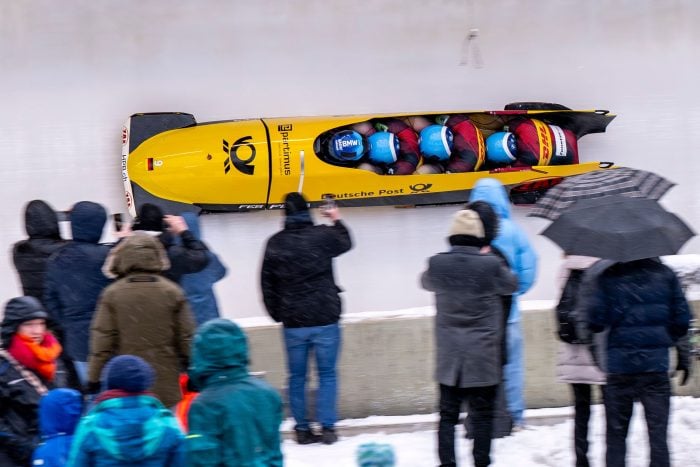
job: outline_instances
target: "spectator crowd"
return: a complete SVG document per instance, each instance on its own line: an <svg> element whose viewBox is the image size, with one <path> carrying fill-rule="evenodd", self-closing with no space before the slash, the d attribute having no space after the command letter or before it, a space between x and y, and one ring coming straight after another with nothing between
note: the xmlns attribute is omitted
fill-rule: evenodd
<svg viewBox="0 0 700 467"><path fill-rule="evenodd" d="M245 332L232 321L221 318L213 287L228 273L225 264L204 244L196 214L167 215L155 204L143 204L134 223L118 230L116 244L100 243L108 218L104 206L88 201L77 202L70 210L71 239L61 238L57 213L43 200L27 203L24 218L28 238L13 245L13 260L24 294L6 301L0 331L0 466L283 466L280 427L283 417L283 397L261 377L249 372L249 348ZM523 337L518 298L534 284L538 259L523 230L511 218L507 191L497 180L485 178L476 184L466 205L455 213L447 234L448 250L431 257L418 282L435 296L436 381L439 395L438 456L442 466L456 466L455 430L463 404L467 404L466 435L473 439L474 466L490 466L491 440L524 428ZM652 466L670 466L667 439L670 393L669 348L679 347L678 370L689 372L688 358L682 344L691 313L676 275L656 258L620 263L567 254L562 275L560 307L566 307L573 323L561 343L556 376L571 387L576 409L574 441L577 466L589 466L587 437L593 386L601 388L607 415L607 466L625 465L625 439L635 399L641 401L647 414ZM353 248L351 233L335 205L321 211L328 223L315 224L308 202L301 193L289 193L284 200L284 228L268 238L260 270L260 285L266 312L281 326L288 373L287 400L298 444L336 443L338 392L337 365L342 346L340 290L334 276L334 259ZM358 466L394 466L395 456L390 446L370 442L358 449ZM313 358L318 384L313 416L306 406L309 359Z"/></svg>

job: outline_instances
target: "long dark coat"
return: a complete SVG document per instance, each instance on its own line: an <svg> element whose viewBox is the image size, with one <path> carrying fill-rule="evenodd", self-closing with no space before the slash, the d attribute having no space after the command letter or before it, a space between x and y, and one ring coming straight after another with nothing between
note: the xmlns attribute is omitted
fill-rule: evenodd
<svg viewBox="0 0 700 467"><path fill-rule="evenodd" d="M502 259L493 254L482 254L476 246L453 246L450 251L430 257L428 268L422 275L421 281L424 288L434 292L436 301L435 338L437 348L436 379L441 384L461 388L497 385L501 382L502 344L504 329L504 313L502 296L514 293L517 288L517 279Z"/></svg>
<svg viewBox="0 0 700 467"><path fill-rule="evenodd" d="M178 382L179 373L185 370L189 364L190 344L194 330L194 320L183 291L173 282L160 275L169 265L166 254L158 240L146 234L136 234L119 243L112 252L105 266L106 272L118 275L119 279L104 290L91 326L88 380L94 383L100 381L100 374L107 361L115 356L127 354L139 356L152 365L156 373L156 380L152 390L166 407L172 407L182 398Z"/></svg>

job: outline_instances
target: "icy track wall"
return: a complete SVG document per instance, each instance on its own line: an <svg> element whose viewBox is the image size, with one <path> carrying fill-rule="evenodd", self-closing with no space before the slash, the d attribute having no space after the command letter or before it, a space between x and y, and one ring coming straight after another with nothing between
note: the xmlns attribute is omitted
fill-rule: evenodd
<svg viewBox="0 0 700 467"><path fill-rule="evenodd" d="M699 66L700 32L692 20L700 15L700 4L694 1L582 2L459 1L357 2L343 1L173 2L124 0L117 5L77 0L60 5L48 0L0 3L0 91L4 110L0 114L0 151L2 158L0 241L4 244L0 286L3 302L21 290L8 254L12 243L23 238L22 207L29 200L41 197L61 211L86 198L103 204L112 212L126 211L120 173L121 124L134 112L181 111L193 113L199 121L268 116L340 114L403 111L497 109L512 101L554 101L576 108L606 108L619 115L605 134L585 136L579 143L582 160L606 160L660 173L677 183L662 203L700 229L700 160L695 153L700 144L700 93L695 82ZM427 257L445 248L449 219L456 206L413 209L379 208L343 209L343 214L353 233L356 247L337 261L337 280L344 290L345 313L430 306L433 297L417 285ZM229 267L229 275L217 285L217 293L227 318L264 316L257 279L264 241L281 226L280 212L211 215L202 218L204 239ZM525 300L553 300L557 294L555 275L562 253L538 234L548 222L525 217L526 208L514 208L514 217L527 231L541 259L538 281ZM700 239L689 241L682 253L700 253ZM113 240L106 229L103 241ZM470 29L479 29L468 41Z"/></svg>

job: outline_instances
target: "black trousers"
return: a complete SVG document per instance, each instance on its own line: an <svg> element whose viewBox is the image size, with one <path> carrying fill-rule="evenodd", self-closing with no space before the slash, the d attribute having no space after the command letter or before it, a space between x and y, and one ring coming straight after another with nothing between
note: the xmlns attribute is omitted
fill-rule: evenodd
<svg viewBox="0 0 700 467"><path fill-rule="evenodd" d="M440 401L439 405L440 415L438 434L438 454L442 466L456 466L455 445L455 425L459 423L459 416L462 402L466 401L469 405L470 415L472 419L474 437L473 448L474 466L483 467L490 465L491 433L492 435L493 416L497 387L496 385L492 386L468 388L459 388L451 386L440 385Z"/></svg>
<svg viewBox="0 0 700 467"><path fill-rule="evenodd" d="M576 459L576 467L589 467L589 461L587 457L588 448L589 448L588 436L591 407L592 385L586 384L571 384L574 397L575 414L574 435L574 443ZM605 385L599 385L603 399L605 401Z"/></svg>
<svg viewBox="0 0 700 467"><path fill-rule="evenodd" d="M635 400L639 400L644 409L650 448L650 466L657 467L670 467L670 460L667 441L667 433L671 393L669 375L664 372L657 373L621 374L608 374L605 400L607 433L606 434L606 467L625 467L626 438Z"/></svg>

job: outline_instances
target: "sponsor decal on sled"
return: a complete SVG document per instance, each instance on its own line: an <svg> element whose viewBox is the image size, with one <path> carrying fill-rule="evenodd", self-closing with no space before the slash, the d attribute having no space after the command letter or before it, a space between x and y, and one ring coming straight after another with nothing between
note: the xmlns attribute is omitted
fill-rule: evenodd
<svg viewBox="0 0 700 467"><path fill-rule="evenodd" d="M255 166L252 164L256 156L256 147L251 143L252 137L250 136L246 136L238 139L230 146L227 140L222 140L222 146L224 153L228 156L224 161L224 173L228 174L231 168L231 165L242 174L247 175L254 175ZM238 154L239 150L243 147L247 147L250 152L250 156L246 159L241 159Z"/></svg>
<svg viewBox="0 0 700 467"><path fill-rule="evenodd" d="M424 193L429 192L431 187L432 187L432 184L419 183L417 184L411 185L409 186L410 190L414 193Z"/></svg>

